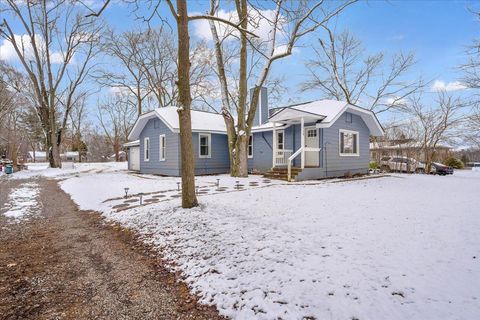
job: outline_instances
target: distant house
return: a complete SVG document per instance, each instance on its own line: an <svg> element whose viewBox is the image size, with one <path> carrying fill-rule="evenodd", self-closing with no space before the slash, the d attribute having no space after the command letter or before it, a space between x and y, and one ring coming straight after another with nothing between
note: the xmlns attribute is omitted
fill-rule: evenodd
<svg viewBox="0 0 480 320"><path fill-rule="evenodd" d="M380 162L382 157L406 157L413 158L422 162L425 158L424 149L421 144L413 139L406 139L386 140L382 139L370 143L370 155L371 161ZM450 146L440 145L435 146L435 153L434 160L437 161L442 162L452 154L452 149Z"/></svg>
<svg viewBox="0 0 480 320"><path fill-rule="evenodd" d="M290 178L298 180L316 179L362 173L367 173L370 159L369 136L382 136L384 132L374 113L369 110L343 102L330 100L321 100L268 110L267 89L262 87L260 102L249 139L248 154L248 167L251 172L264 173L267 177L287 179L289 177L287 167L291 167ZM179 126L178 114L176 107L163 107L141 115L136 122L129 136L132 141L129 147L129 168L140 172L170 176L181 176ZM226 129L221 114L192 110L191 115L194 157L195 157L195 175L227 173L229 169L229 158Z"/></svg>
<svg viewBox="0 0 480 320"><path fill-rule="evenodd" d="M28 151L27 156L27 162L46 162L47 160L47 155L45 151Z"/></svg>
<svg viewBox="0 0 480 320"><path fill-rule="evenodd" d="M79 152L77 151L68 151L60 155L61 159L65 161L69 161L78 162L79 160Z"/></svg>

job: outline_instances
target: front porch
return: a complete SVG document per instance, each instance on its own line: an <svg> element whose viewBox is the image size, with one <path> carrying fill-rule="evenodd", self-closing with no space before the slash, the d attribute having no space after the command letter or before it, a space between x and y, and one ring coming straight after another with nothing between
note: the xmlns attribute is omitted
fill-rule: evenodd
<svg viewBox="0 0 480 320"><path fill-rule="evenodd" d="M294 181L299 174L306 168L316 168L321 172L322 148L321 149L322 141L320 131L315 124L325 118L324 116L309 113L304 111L287 108L279 111L269 119L273 123L272 164L272 168L265 176L265 177L290 181ZM278 129L279 125L285 126L289 129Z"/></svg>

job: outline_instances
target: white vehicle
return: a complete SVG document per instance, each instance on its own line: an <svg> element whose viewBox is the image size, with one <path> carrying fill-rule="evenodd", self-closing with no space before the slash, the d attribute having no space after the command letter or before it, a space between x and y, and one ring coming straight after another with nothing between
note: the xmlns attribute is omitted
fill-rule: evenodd
<svg viewBox="0 0 480 320"><path fill-rule="evenodd" d="M412 158L404 157L392 157L388 156L382 158L380 162L380 167L383 171L390 172L406 172L413 173L411 172L420 173L425 173L425 164L416 160Z"/></svg>

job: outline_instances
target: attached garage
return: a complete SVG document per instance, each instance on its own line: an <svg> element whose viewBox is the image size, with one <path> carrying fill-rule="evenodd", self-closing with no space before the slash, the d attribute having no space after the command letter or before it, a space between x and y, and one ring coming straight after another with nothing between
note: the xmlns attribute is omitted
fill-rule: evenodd
<svg viewBox="0 0 480 320"><path fill-rule="evenodd" d="M134 171L139 171L140 169L140 145L139 140L134 140L136 141L129 142L123 145L128 149L128 169Z"/></svg>

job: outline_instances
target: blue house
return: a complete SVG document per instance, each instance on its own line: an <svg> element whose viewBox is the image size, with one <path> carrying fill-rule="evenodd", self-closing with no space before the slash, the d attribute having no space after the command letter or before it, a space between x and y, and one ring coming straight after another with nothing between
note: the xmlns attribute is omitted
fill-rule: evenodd
<svg viewBox="0 0 480 320"><path fill-rule="evenodd" d="M248 155L248 163L249 171L263 174L267 177L298 181L367 173L369 166L369 136L383 136L383 129L372 111L340 101L328 100L319 100L280 108L268 109L267 89L262 87L261 98L249 140ZM136 122L129 136L129 145L129 169L145 173L173 176L181 176L181 163L178 114L175 107L163 107L141 115ZM226 130L223 118L220 114L191 110L195 175L229 173L229 159Z"/></svg>

